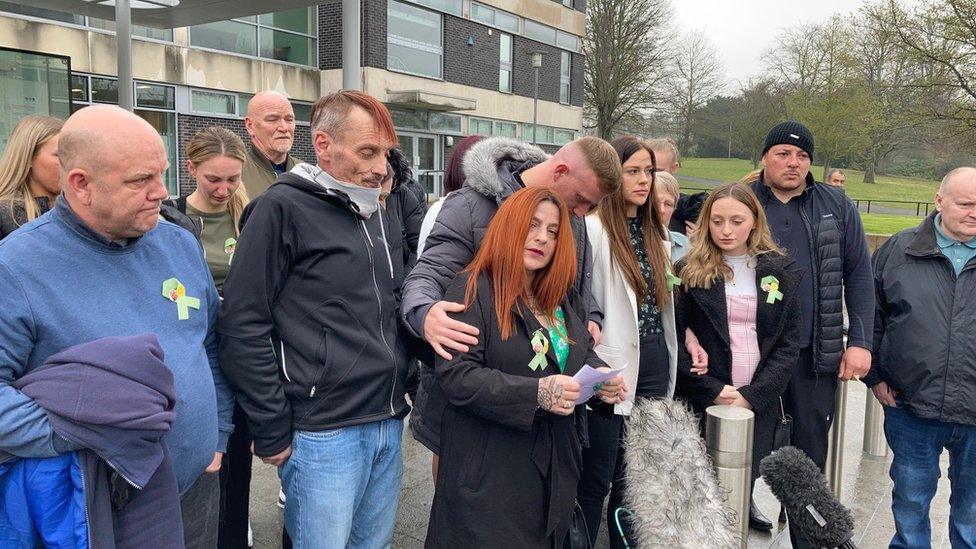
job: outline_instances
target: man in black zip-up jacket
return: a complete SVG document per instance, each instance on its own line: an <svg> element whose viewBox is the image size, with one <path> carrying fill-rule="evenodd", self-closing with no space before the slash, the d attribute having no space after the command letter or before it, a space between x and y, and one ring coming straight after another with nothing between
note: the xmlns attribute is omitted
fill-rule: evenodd
<svg viewBox="0 0 976 549"><path fill-rule="evenodd" d="M312 129L317 165L299 164L247 207L231 270L226 281L220 325L221 353L228 376L239 390L239 402L248 416L257 456L278 467L286 497L285 526L296 547L388 546L392 535L402 474L401 443L402 420L409 410L405 400L406 354L398 332L397 292L389 241L395 238L378 209L379 187L387 172L386 152L397 143L389 112L377 100L362 93L343 91L321 98L313 108Z"/></svg>
<svg viewBox="0 0 976 549"><path fill-rule="evenodd" d="M815 181L809 170L813 159L814 140L808 129L797 121L778 124L767 134L762 157L764 169L751 187L763 205L774 238L805 272L799 286L800 326L800 348L799 362L784 396L785 411L794 417L792 444L803 450L822 470L826 463L829 428L833 418L838 379L860 379L870 370L875 301L870 257L860 217L853 203L839 190ZM791 539L795 548L810 546L791 525ZM849 327L845 350L842 301L847 305Z"/></svg>

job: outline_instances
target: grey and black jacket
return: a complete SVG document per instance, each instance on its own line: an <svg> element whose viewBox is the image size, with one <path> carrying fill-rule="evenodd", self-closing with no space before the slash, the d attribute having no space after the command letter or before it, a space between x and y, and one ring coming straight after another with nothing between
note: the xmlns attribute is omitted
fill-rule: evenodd
<svg viewBox="0 0 976 549"><path fill-rule="evenodd" d="M874 331L875 358L865 383L872 387L882 380L899 393L899 404L921 418L976 426L976 338L973 334L976 314L976 258L970 260L957 277L949 259L941 252L936 240L933 213L917 227L904 230L893 236L878 249L873 258L877 304Z"/></svg>
<svg viewBox="0 0 976 549"><path fill-rule="evenodd" d="M466 181L462 189L448 195L426 242L422 256L407 277L403 291L402 313L410 328L420 337L423 332L423 320L432 304L440 300L453 278L466 267L480 247L488 226L501 204L512 194L523 187L516 175L548 159L548 155L537 147L514 139L497 137L483 140L472 147L465 156L463 164ZM601 323L602 315L595 306L591 291L592 269L592 253L583 220L572 216L571 223L577 247L577 266L579 275L570 301L581 317Z"/></svg>
<svg viewBox="0 0 976 549"><path fill-rule="evenodd" d="M799 196L802 221L809 240L813 289L813 304L800 303L801 311L811 306L813 313L812 362L813 372L817 375L836 375L845 347L842 302L846 302L850 321L847 345L872 349L874 297L869 251L859 215L853 203L841 192L834 188L816 182L808 172L805 191ZM763 181L761 172L759 179L749 185L764 206L777 198Z"/></svg>
<svg viewBox="0 0 976 549"><path fill-rule="evenodd" d="M19 200L5 200L0 202L0 239L4 238L28 221L27 216L27 212L23 201ZM47 197L34 197L41 214L46 213L52 205Z"/></svg>
<svg viewBox="0 0 976 549"><path fill-rule="evenodd" d="M473 146L464 157L465 184L461 189L447 196L415 268L408 275L404 287L401 308L406 323L419 338L423 333L423 320L432 304L442 299L447 288L458 273L466 267L480 247L488 226L501 204L512 194L523 187L516 175L546 160L548 156L539 148L512 138L488 138ZM415 438L435 453L439 452L440 436L440 419L447 401L431 372L421 370L420 385L410 423ZM568 301L581 319L593 320L602 324L602 314L595 304L591 288L593 263L591 246L587 237L585 221L571 216L571 223L577 251L578 279Z"/></svg>
<svg viewBox="0 0 976 549"><path fill-rule="evenodd" d="M257 456L269 456L282 452L291 442L293 430L320 431L405 416L408 410L404 395L406 356L398 329L394 272L387 239L401 236L391 235L384 216L378 212L364 220L346 196L293 173L287 173L245 209L233 264L226 280L219 327L221 337L221 364L239 392L238 401L248 417Z"/></svg>

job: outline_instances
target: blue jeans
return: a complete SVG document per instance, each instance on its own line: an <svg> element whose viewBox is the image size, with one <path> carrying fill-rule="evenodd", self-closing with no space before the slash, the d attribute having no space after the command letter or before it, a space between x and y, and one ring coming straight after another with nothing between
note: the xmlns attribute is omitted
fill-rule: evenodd
<svg viewBox="0 0 976 549"><path fill-rule="evenodd" d="M286 529L296 549L312 549L375 548L390 547L393 534L402 477L401 439L403 422L400 418L323 431L296 431L293 436L292 454L279 471L286 500L284 516Z"/></svg>
<svg viewBox="0 0 976 549"><path fill-rule="evenodd" d="M949 539L953 549L976 548L976 426L951 423L919 418L904 408L885 407L884 427L886 438L894 456L889 475L893 481L892 504L896 532L890 544L890 548L927 548L931 545L930 504L936 492L940 471L940 456L944 448L949 452L949 478L951 486L949 526Z"/></svg>

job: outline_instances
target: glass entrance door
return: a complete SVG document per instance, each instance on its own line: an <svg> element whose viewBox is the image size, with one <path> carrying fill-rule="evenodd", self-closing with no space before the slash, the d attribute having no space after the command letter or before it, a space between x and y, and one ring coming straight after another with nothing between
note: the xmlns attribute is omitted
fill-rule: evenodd
<svg viewBox="0 0 976 549"><path fill-rule="evenodd" d="M400 148L407 160L410 164L415 178L424 188L427 193L434 196L440 196L443 191L443 172L441 168L441 153L439 136L427 134L418 134L398 132Z"/></svg>

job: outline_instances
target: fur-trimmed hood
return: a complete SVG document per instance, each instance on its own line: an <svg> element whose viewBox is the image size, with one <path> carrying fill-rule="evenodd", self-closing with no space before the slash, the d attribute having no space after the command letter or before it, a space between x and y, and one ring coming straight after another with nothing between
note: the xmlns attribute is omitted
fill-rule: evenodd
<svg viewBox="0 0 976 549"><path fill-rule="evenodd" d="M466 178L465 186L471 187L484 196L495 199L499 204L508 196L521 188L514 176L514 174L547 160L550 156L536 146L515 139L503 137L494 137L480 141L469 149L463 160L463 167Z"/></svg>

